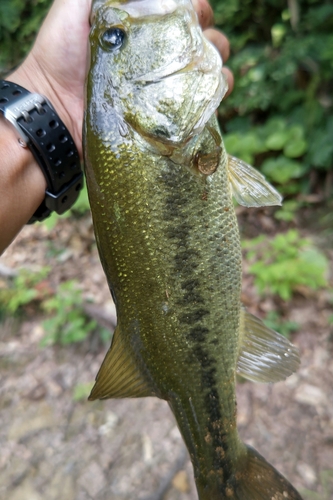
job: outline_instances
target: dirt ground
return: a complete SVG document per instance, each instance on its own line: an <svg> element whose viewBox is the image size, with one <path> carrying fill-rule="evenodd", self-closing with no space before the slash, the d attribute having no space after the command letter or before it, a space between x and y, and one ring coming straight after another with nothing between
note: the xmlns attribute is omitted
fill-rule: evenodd
<svg viewBox="0 0 333 500"><path fill-rule="evenodd" d="M170 500L197 500L190 462L173 417L166 403L154 398L89 402L86 398L107 348L91 338L82 343L65 347L40 347L40 342L45 333L41 325L41 318L29 310L23 321L8 319L0 327L0 499L13 500ZM244 441L253 446L295 485L307 500L333 500L333 332L327 318L332 314L331 298L325 289L316 294L302 289L288 304L281 304L287 319L299 323L299 330L293 336L293 341L300 349L302 362L300 370L284 382L273 385L258 385L248 382L238 383L238 427ZM8 271L28 268L36 272L47 264L52 267L47 281L51 287L70 278L78 279L86 298L100 315L114 318L114 310L95 248L90 217L71 222L65 218L50 232L43 226L27 227L0 259L0 284L5 287ZM243 300L252 312L262 317L276 305L270 297L259 299L244 263ZM251 234L263 228L269 233L273 231L270 214L258 213L240 220L243 231ZM315 234L330 260L332 286L333 280L333 255L331 243Z"/></svg>

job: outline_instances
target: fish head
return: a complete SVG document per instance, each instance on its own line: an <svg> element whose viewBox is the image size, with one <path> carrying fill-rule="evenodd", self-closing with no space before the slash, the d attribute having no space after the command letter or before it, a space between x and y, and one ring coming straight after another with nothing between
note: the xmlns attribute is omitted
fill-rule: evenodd
<svg viewBox="0 0 333 500"><path fill-rule="evenodd" d="M142 138L162 149L166 147L176 148L181 146L201 131L219 104L227 89L226 81L221 71L222 61L217 51L203 36L197 17L190 0L99 0L94 3L92 12L90 72L99 100L101 113L112 108L116 114L120 129L131 134L131 130Z"/></svg>

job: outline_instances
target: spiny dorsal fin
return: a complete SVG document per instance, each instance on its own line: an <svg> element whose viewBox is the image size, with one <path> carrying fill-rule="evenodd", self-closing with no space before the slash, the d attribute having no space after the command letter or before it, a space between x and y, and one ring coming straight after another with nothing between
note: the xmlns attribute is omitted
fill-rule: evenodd
<svg viewBox="0 0 333 500"><path fill-rule="evenodd" d="M114 333L111 346L102 364L96 377L96 381L88 400L115 398L155 396L156 395L148 385L139 371L127 348L123 343L119 328L117 327Z"/></svg>
<svg viewBox="0 0 333 500"><path fill-rule="evenodd" d="M246 311L242 308L241 313L240 344L240 349L237 367L237 373L247 379L257 382L277 382L285 379L298 369L300 361L298 349L284 337L278 333L265 326L262 321Z"/></svg>
<svg viewBox="0 0 333 500"><path fill-rule="evenodd" d="M273 206L282 204L282 197L266 180L264 176L252 167L243 161L228 154L228 161L229 177L231 184L234 197L239 204L246 207L252 207Z"/></svg>

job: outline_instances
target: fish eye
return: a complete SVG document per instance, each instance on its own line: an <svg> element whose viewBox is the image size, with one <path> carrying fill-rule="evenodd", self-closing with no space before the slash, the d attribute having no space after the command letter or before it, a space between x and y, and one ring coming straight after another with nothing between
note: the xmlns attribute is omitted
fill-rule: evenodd
<svg viewBox="0 0 333 500"><path fill-rule="evenodd" d="M126 34L125 33L122 29L118 28L110 28L103 33L101 37L101 41L104 48L108 50L114 50L119 48L123 45L125 38Z"/></svg>

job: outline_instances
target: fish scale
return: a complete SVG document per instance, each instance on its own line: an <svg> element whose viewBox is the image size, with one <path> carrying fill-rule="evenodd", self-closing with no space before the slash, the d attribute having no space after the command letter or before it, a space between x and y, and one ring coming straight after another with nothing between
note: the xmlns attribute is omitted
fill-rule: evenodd
<svg viewBox="0 0 333 500"><path fill-rule="evenodd" d="M168 401L190 454L200 500L300 500L300 496L288 482L256 452L242 443L237 433L235 384L237 371L251 380L272 381L284 379L296 369L299 362L297 350L286 340L244 311L240 302L241 284L241 249L232 193L244 204L266 205L280 203L281 198L253 168L227 155L213 111L226 90L216 51L203 38L189 0L155 0L154 15L147 15L148 1L110 1L95 3L91 36L91 63L88 75L84 135L85 165L88 189L98 249L116 306L118 321L111 346L99 371L90 399L100 398L157 396ZM142 50L146 36L156 37L157 53ZM179 47L188 47L187 56L180 60ZM138 79L141 57L145 75ZM117 47L110 46L110 40L117 40ZM140 8L146 13L140 18Z"/></svg>
<svg viewBox="0 0 333 500"><path fill-rule="evenodd" d="M231 330L237 332L239 325L239 294L241 279L241 257L238 232L225 168L219 168L214 180L198 179L187 169L168 160L155 159L151 154L143 158L139 151L128 158L111 152L102 156L108 167L98 180L99 185L111 182L112 188L109 199L105 198L105 218L94 220L95 229L99 236L99 246L112 249L112 270L107 263L106 272L116 298L120 329L130 344L133 317L142 333L142 347L150 350L149 359L142 360L162 397L168 400L172 407L174 398L189 397L199 391L203 395L202 407L206 407L207 391L213 396L207 400L211 411L204 415L202 424L215 436L212 423L221 419L220 400L224 400L223 417L229 422L235 419L234 365L237 357L237 336L228 335ZM219 370L230 379L227 389L217 384ZM185 384L190 376L194 383L190 392ZM196 300L186 300L187 292L196 293ZM184 345L186 345L188 364L184 366ZM118 164L131 165L130 172L124 166L119 170ZM222 253L226 263L225 267L220 266ZM217 358L216 352L219 344L223 346ZM136 269L136 281L130 279ZM171 366L173 373L172 381L169 372ZM142 309L143 293L146 303ZM222 362L224 355L229 363ZM192 218L194 222L183 222ZM203 192L208 194L203 200ZM105 221L109 229L105 231ZM231 401L226 405L226 397ZM219 435L214 439L219 443Z"/></svg>

